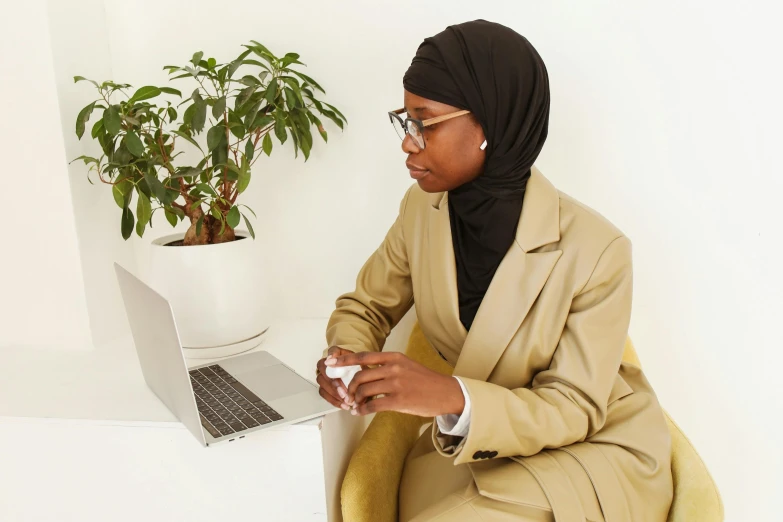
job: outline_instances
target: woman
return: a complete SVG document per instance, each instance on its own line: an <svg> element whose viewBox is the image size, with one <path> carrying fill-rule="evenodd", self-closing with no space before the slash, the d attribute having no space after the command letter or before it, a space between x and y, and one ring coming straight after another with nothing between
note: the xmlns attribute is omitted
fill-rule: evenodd
<svg viewBox="0 0 783 522"><path fill-rule="evenodd" d="M500 24L476 21L454 26L422 43L404 79L405 109L390 114L393 123L399 126L413 184L402 200L399 215L382 244L361 269L355 290L340 297L327 327L328 357L318 362L320 393L326 400L357 415L389 410L436 418L431 430L425 431L406 460L399 495L400 520L644 521L665 521L672 497L669 433L657 398L639 368L621 362L631 311L632 285L631 243L618 229L596 212L558 191L533 165L547 137L549 110L548 73L539 55L525 38ZM440 375L397 353L381 353L386 336L414 304L422 332L454 370L454 377ZM325 366L363 365L347 388L325 375Z"/></svg>

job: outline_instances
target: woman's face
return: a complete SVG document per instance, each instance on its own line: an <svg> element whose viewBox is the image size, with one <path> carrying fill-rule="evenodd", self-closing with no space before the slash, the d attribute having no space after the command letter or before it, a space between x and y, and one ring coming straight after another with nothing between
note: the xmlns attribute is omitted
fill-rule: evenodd
<svg viewBox="0 0 783 522"><path fill-rule="evenodd" d="M424 128L423 133L426 148L420 149L409 135L402 141L402 149L408 156L406 163L412 177L424 191L433 193L452 190L478 177L482 172L485 159L485 151L480 148L485 139L483 130L472 114L467 114ZM406 90L404 95L405 107L408 116L422 121L458 111L458 108L415 95Z"/></svg>

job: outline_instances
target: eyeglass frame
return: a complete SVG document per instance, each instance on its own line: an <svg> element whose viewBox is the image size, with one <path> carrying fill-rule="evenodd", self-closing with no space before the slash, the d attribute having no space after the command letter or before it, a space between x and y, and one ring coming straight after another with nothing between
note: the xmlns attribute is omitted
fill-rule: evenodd
<svg viewBox="0 0 783 522"><path fill-rule="evenodd" d="M408 126L408 121L412 122L417 126L422 137L422 143L421 147L413 136L412 139L420 149L424 149L426 145L423 139L423 131L425 127L446 121L464 115L468 114L472 111L466 110L460 110L447 114L424 120L421 120L409 117L403 120L399 115L408 111L404 108L402 108L397 110L388 112L390 119L395 118L401 125L406 135L409 135Z"/></svg>

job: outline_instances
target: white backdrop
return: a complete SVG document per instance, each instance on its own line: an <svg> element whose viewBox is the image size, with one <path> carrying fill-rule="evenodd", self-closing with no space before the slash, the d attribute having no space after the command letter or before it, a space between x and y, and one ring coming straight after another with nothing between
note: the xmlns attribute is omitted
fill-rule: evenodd
<svg viewBox="0 0 783 522"><path fill-rule="evenodd" d="M270 253L279 313L287 317L325 316L337 295L352 287L357 269L381 240L409 183L396 136L384 113L402 105L401 78L421 40L453 23L481 17L505 23L527 36L545 60L550 75L552 102L549 138L537 165L558 187L607 216L632 238L635 258L635 298L631 332L649 376L666 407L698 447L724 494L728 520L773 520L775 494L783 490L783 452L778 443L783 409L777 384L783 344L776 328L782 295L780 219L776 207L782 187L777 151L781 136L779 48L771 2L732 3L661 0L654 2L500 2L346 1L335 3L295 0L274 4L238 0L225 5L203 0L73 0L67 3L49 2L52 43L68 157L83 153L72 134L72 120L88 99L85 88L68 83L75 73L140 85L164 83L163 65L186 62L197 49L223 62L234 57L247 40L257 39L278 53L299 52L311 75L326 87L329 99L350 119L344 134L330 127L330 144L317 143L309 162L294 161L291 149L277 146L272 158L259 162L244 201L257 211L256 231ZM132 252L143 240L119 240L119 212L105 187L86 185L83 169L71 168L71 181L91 323L97 344L126 332L109 262L117 258L132 264ZM167 225L155 223L157 234L168 233ZM13 236L24 246L33 238Z"/></svg>
<svg viewBox="0 0 783 522"><path fill-rule="evenodd" d="M0 122L0 143L3 195L0 205L0 324L0 349L21 347L28 349L56 347L82 350L90 348L90 334L76 231L73 218L62 133L59 128L58 105L45 5L42 0L15 5L12 14L4 8L0 19L0 99L3 107Z"/></svg>

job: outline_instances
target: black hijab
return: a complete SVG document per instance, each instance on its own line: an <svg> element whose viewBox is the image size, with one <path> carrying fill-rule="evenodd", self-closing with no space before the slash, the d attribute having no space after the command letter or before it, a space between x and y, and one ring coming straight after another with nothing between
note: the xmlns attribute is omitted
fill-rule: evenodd
<svg viewBox="0 0 783 522"><path fill-rule="evenodd" d="M494 274L515 238L530 170L544 145L548 131L550 96L547 70L540 56L527 39L503 25L479 20L448 27L445 31L424 40L404 77L404 86L407 91L422 97L471 111L483 128L488 143L484 171L478 178L449 192L448 202L457 275L460 321L469 330Z"/></svg>

